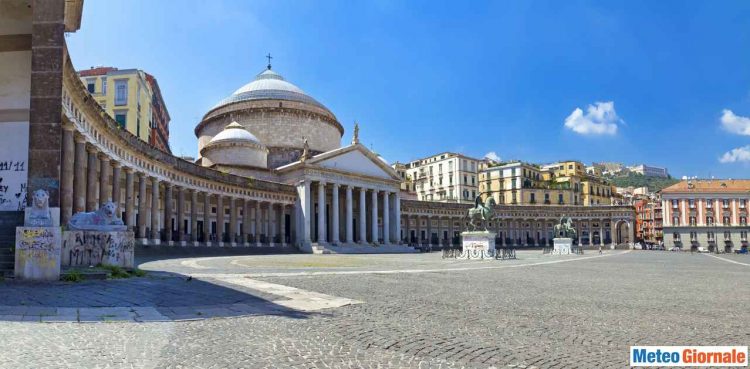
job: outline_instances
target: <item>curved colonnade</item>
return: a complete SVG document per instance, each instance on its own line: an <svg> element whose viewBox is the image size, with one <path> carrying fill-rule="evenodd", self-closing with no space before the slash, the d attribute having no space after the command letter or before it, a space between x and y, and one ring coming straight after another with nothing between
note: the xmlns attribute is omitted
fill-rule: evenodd
<svg viewBox="0 0 750 369"><path fill-rule="evenodd" d="M128 228L134 230L137 238L142 244L179 243L229 245L287 245L293 238L293 208L296 198L295 186L231 175L199 166L156 149L120 127L90 96L77 76L70 59L65 58L62 100L63 110L62 161L60 191L61 222L65 225L73 213L84 211L95 211L103 202L112 201L117 204Z"/></svg>

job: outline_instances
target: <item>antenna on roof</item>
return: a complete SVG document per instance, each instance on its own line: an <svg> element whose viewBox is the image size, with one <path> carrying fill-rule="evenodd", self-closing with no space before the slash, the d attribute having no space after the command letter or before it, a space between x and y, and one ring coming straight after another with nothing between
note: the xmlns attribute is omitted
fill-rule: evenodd
<svg viewBox="0 0 750 369"><path fill-rule="evenodd" d="M268 59L268 63L267 68L269 70L271 70L271 61L272 57L270 53L268 53L266 57Z"/></svg>

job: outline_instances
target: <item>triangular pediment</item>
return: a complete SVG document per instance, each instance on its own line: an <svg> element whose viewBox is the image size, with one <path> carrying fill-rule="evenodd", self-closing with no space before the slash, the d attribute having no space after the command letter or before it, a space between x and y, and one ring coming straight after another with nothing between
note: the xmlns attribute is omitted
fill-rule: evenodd
<svg viewBox="0 0 750 369"><path fill-rule="evenodd" d="M356 148L351 150L343 150L328 157L314 158L314 164L321 167L350 173L373 177L388 179L398 179L396 173L384 162L372 153L367 154L364 149Z"/></svg>
<svg viewBox="0 0 750 369"><path fill-rule="evenodd" d="M334 171L345 174L351 174L394 181L401 181L398 173L376 154L369 150L361 144L352 144L352 145L325 152L314 156L304 161L300 160L275 169L281 173L289 172L306 167L317 167L321 169Z"/></svg>

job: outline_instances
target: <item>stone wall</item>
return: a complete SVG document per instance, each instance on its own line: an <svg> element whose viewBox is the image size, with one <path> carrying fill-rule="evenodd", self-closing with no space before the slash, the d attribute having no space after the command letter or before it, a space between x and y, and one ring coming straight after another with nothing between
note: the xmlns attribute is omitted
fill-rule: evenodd
<svg viewBox="0 0 750 369"><path fill-rule="evenodd" d="M263 144L267 147L281 147L302 149L303 145L303 139L307 137L310 150L324 152L339 148L343 131L338 123L318 114L302 110L297 110L285 108L265 108L261 109L244 110L230 116L229 115L202 122L196 130L198 138L199 151L216 135L220 132L233 120L241 124Z"/></svg>
<svg viewBox="0 0 750 369"><path fill-rule="evenodd" d="M105 265L113 265L125 268L134 268L134 236L133 232L123 232L65 231L63 237L61 263L62 267L80 267L95 266L100 264Z"/></svg>

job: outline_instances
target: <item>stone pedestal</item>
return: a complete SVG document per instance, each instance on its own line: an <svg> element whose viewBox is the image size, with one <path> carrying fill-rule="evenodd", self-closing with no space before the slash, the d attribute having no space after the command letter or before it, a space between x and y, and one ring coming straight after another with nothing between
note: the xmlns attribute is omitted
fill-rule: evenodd
<svg viewBox="0 0 750 369"><path fill-rule="evenodd" d="M59 280L60 275L61 257L61 231L59 227L16 227L16 233L15 256L15 278L22 280L47 281L54 281Z"/></svg>
<svg viewBox="0 0 750 369"><path fill-rule="evenodd" d="M495 241L496 233L485 231L478 231L468 232L461 232L462 238L462 245L463 251L461 257L467 259L480 259L493 258L495 254Z"/></svg>
<svg viewBox="0 0 750 369"><path fill-rule="evenodd" d="M63 240L61 262L62 266L67 267L82 267L95 266L99 264L119 266L125 268L134 268L134 233L131 231L67 231L63 233Z"/></svg>
<svg viewBox="0 0 750 369"><path fill-rule="evenodd" d="M571 254L572 246L573 241L572 238L554 238L553 241L554 248L552 254L555 255L567 255Z"/></svg>

